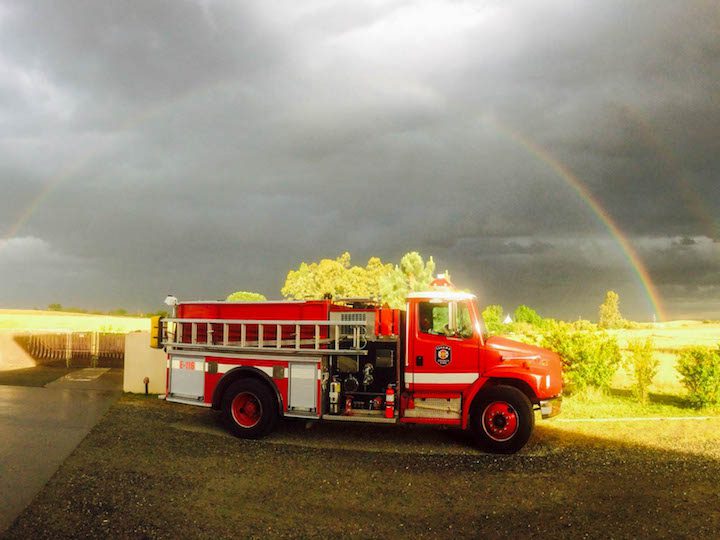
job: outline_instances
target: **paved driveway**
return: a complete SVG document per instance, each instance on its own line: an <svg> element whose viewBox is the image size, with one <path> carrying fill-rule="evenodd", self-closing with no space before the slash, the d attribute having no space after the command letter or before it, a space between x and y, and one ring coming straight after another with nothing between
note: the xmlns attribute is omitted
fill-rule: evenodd
<svg viewBox="0 0 720 540"><path fill-rule="evenodd" d="M121 394L122 380L122 370L100 370L78 370L44 388L7 386L0 386L0 533L6 529L20 512L27 506L52 476L62 463Z"/></svg>

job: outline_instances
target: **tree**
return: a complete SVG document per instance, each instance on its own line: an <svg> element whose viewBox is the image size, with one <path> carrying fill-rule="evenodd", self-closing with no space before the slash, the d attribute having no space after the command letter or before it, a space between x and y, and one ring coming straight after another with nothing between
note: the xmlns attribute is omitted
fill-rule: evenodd
<svg viewBox="0 0 720 540"><path fill-rule="evenodd" d="M380 298L381 282L394 271L394 266L390 263L383 263L379 257L371 257L369 260L365 269L366 270L365 279L367 284L368 296L374 298Z"/></svg>
<svg viewBox="0 0 720 540"><path fill-rule="evenodd" d="M284 297L299 299L320 299L327 295L333 297L381 299L385 303L395 308L403 308L408 292L429 289L435 268L435 264L431 256L426 263L418 252L408 253L402 257L399 265L386 264L376 257L371 257L365 267L352 266L350 253L346 252L335 259L323 259L319 262L301 263L297 270L291 270L288 274L281 292Z"/></svg>
<svg viewBox="0 0 720 540"><path fill-rule="evenodd" d="M366 267L351 266L351 255L347 251L335 259L323 259L318 263L302 263L297 270L292 270L288 273L285 284L281 291L284 297L299 299L320 299L327 295L334 297L349 297L375 298L379 296L380 282L385 275L393 271L393 265L385 264L377 257L370 257Z"/></svg>
<svg viewBox="0 0 720 540"><path fill-rule="evenodd" d="M62 305L59 303L52 303L48 305L48 310L51 311L62 311L63 309Z"/></svg>
<svg viewBox="0 0 720 540"><path fill-rule="evenodd" d="M516 308L514 314L514 318L516 323L526 323L538 327L542 326L543 322L543 318L533 309L526 305L521 305Z"/></svg>
<svg viewBox="0 0 720 540"><path fill-rule="evenodd" d="M599 322L598 324L600 328L619 328L623 327L625 322L619 310L619 295L613 291L607 291L605 301L599 306Z"/></svg>
<svg viewBox="0 0 720 540"><path fill-rule="evenodd" d="M264 295L259 293L246 291L237 291L227 296L226 301L233 302L260 302L268 300Z"/></svg>
<svg viewBox="0 0 720 540"><path fill-rule="evenodd" d="M407 296L411 292L428 290L434 278L435 264L431 256L426 263L418 252L409 252L402 257L399 265L396 265L392 271L379 277L379 290L383 303L387 303L390 307L398 309L404 307Z"/></svg>

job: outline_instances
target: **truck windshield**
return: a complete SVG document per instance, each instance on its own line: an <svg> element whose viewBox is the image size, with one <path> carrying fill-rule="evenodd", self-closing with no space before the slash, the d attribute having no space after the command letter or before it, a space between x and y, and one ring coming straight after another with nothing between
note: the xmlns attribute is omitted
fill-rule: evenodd
<svg viewBox="0 0 720 540"><path fill-rule="evenodd" d="M468 338L472 337L473 333L472 323L469 308L466 302L421 302L419 305L419 328L420 332L433 335L441 335Z"/></svg>
<svg viewBox="0 0 720 540"><path fill-rule="evenodd" d="M464 338L470 338L473 334L472 322L468 306L466 302L458 303L457 320L457 335Z"/></svg>

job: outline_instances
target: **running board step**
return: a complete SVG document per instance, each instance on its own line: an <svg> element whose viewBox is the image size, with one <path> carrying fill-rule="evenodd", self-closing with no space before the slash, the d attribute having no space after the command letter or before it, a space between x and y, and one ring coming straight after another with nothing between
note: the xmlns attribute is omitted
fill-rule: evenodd
<svg viewBox="0 0 720 540"><path fill-rule="evenodd" d="M389 418L374 416L354 415L350 416L342 415L323 415L322 420L332 421L349 422L376 423L393 424L398 422L397 418Z"/></svg>
<svg viewBox="0 0 720 540"><path fill-rule="evenodd" d="M171 402L184 404L211 408L211 404L200 401L196 399L179 397L175 396L168 396L164 398L166 401Z"/></svg>

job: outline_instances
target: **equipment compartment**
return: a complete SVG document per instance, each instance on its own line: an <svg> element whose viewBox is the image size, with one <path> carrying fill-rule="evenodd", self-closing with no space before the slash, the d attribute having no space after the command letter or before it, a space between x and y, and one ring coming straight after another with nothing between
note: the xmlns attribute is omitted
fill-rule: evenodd
<svg viewBox="0 0 720 540"><path fill-rule="evenodd" d="M370 341L367 345L367 355L333 355L323 361L323 389L324 413L331 415L346 415L383 416L385 412L388 388L396 389L398 382L397 344L392 342L378 342Z"/></svg>

